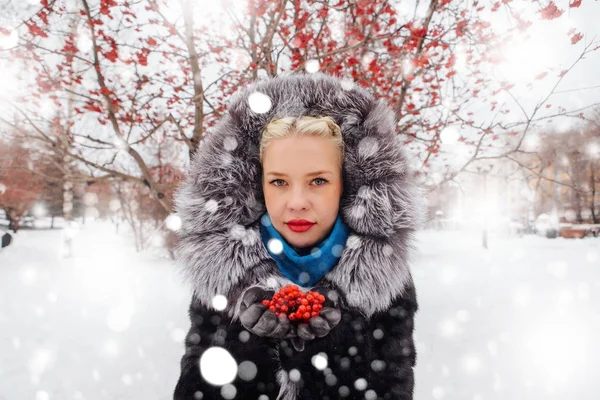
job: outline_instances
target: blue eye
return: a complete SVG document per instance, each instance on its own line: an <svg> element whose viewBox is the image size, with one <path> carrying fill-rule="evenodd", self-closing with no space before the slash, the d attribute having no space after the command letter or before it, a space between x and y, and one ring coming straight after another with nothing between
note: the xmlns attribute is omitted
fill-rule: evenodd
<svg viewBox="0 0 600 400"><path fill-rule="evenodd" d="M322 186L329 181L325 180L327 179L321 178L315 178L313 181L313 182L319 180L324 182L321 184L317 184L317 186ZM282 184L283 185L274 184L274 182L279 182L277 181L285 182L284 180L280 179L277 179L270 181L270 184L272 184L277 187L280 187L284 185Z"/></svg>

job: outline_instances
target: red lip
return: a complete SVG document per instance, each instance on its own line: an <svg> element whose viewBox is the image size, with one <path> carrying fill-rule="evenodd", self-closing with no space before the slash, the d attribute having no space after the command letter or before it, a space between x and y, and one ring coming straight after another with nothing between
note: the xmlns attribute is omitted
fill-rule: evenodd
<svg viewBox="0 0 600 400"><path fill-rule="evenodd" d="M316 224L315 223L302 219L295 219L287 222L288 225L299 226L312 225Z"/></svg>
<svg viewBox="0 0 600 400"><path fill-rule="evenodd" d="M315 223L302 219L297 219L293 220L290 220L290 221L286 223L289 229L293 231L294 232L300 233L301 232L305 232L312 228L315 224Z"/></svg>

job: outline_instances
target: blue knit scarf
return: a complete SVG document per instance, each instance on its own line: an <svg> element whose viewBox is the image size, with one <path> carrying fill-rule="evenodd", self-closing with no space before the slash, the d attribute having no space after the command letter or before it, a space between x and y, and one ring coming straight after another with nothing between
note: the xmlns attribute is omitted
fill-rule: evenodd
<svg viewBox="0 0 600 400"><path fill-rule="evenodd" d="M329 236L319 243L311 247L311 253L306 255L299 255L286 241L273 226L269 216L266 212L261 218L261 224L260 228L262 241L269 253L275 261L283 275L290 280L300 286L307 287L313 286L331 270L338 262L345 247L349 233L349 228L342 220L341 213L337 217L334 226ZM273 239L279 240L283 248L277 242L273 242L269 247L269 241ZM279 254L272 251L282 250Z"/></svg>

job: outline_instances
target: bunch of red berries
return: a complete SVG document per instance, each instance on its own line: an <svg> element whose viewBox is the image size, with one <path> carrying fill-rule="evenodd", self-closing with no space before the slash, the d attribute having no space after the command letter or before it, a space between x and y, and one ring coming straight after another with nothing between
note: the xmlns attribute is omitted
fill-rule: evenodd
<svg viewBox="0 0 600 400"><path fill-rule="evenodd" d="M298 286L294 285L286 285L278 292L276 292L271 300L263 300L263 304L279 316L283 314L291 321L299 321L308 322L311 318L319 315L326 297L317 292L310 291L307 293L300 291Z"/></svg>

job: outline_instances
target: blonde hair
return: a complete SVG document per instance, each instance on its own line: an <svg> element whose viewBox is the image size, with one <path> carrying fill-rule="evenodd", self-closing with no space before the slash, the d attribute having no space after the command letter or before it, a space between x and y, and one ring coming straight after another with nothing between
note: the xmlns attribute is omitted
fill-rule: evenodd
<svg viewBox="0 0 600 400"><path fill-rule="evenodd" d="M277 139L290 137L313 136L327 138L333 141L339 150L339 163L341 168L344 156L344 144L340 127L335 122L331 117L327 116L318 117L304 116L299 117L286 117L279 119L271 120L264 128L261 135L259 152L260 162L262 165L264 158L264 152L269 142L273 139Z"/></svg>

